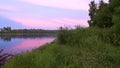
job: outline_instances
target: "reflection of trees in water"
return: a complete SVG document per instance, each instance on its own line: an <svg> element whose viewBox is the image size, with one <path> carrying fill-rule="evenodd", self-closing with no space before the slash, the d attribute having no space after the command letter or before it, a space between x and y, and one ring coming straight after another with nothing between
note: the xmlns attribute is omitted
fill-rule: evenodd
<svg viewBox="0 0 120 68"><path fill-rule="evenodd" d="M12 29L8 27L6 28L2 28L5 30L1 31L0 32L0 39L4 40L5 41L9 42L13 39L11 38L25 38L23 39L30 38L35 38L48 37L56 37L57 33L57 30L44 30L34 29L30 29L26 30L28 29L25 29L21 30L23 29L15 30L10 30Z"/></svg>
<svg viewBox="0 0 120 68"><path fill-rule="evenodd" d="M27 35L4 35L0 36L0 39L6 42L10 42L13 38L25 38L23 39L32 38L36 38L49 37L56 37L55 33L54 35L50 34L52 35L48 34L35 35L25 34Z"/></svg>
<svg viewBox="0 0 120 68"><path fill-rule="evenodd" d="M0 39L1 39L8 42L11 41L12 38L25 38L23 39L30 38L35 38L48 37L56 37L57 36L57 32L59 31L55 30L48 30L34 29L23 29L13 30L12 31L10 27L4 27L4 28L0 30Z"/></svg>
<svg viewBox="0 0 120 68"><path fill-rule="evenodd" d="M1 36L0 38L5 41L10 42L11 41L11 37L9 36Z"/></svg>

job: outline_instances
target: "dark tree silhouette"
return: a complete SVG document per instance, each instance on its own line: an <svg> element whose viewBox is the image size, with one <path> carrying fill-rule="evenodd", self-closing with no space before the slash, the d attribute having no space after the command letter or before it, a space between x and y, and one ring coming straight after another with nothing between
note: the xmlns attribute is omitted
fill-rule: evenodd
<svg viewBox="0 0 120 68"><path fill-rule="evenodd" d="M90 20L88 20L89 26L91 26L95 25L94 16L96 15L97 9L97 3L96 5L95 1L91 1L89 5L90 8L89 11Z"/></svg>

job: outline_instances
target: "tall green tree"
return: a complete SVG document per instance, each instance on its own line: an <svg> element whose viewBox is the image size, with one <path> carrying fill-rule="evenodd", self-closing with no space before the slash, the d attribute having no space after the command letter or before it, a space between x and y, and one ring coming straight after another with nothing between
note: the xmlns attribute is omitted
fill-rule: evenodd
<svg viewBox="0 0 120 68"><path fill-rule="evenodd" d="M105 28L110 27L113 25L112 19L112 15L111 12L108 7L104 7L104 8L98 11L94 17L94 19L96 22L96 24L95 25L101 28Z"/></svg>
<svg viewBox="0 0 120 68"><path fill-rule="evenodd" d="M113 25L112 18L112 14L109 8L109 4L103 2L105 1L101 0L100 0L99 4L98 9L95 16L93 17L95 18L93 18L96 23L95 25L101 28L107 28L112 26Z"/></svg>
<svg viewBox="0 0 120 68"><path fill-rule="evenodd" d="M105 1L101 0L100 1L98 5L97 11L96 12L92 17L92 19L90 16L91 20L92 21L93 21L95 26L97 26L101 28L109 28L110 29L109 33L110 31L110 36L108 33L105 37L107 38L106 41L109 37L110 41L111 42L115 45L120 45L120 0L109 0L109 3L105 3L103 2Z"/></svg>

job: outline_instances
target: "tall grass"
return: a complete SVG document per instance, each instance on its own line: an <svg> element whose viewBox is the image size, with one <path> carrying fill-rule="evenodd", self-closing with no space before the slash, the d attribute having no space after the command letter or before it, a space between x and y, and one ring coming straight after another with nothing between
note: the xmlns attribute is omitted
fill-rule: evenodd
<svg viewBox="0 0 120 68"><path fill-rule="evenodd" d="M93 28L85 28L87 29L82 28L78 28L74 30L62 29L59 33L57 39L57 40L50 44L48 44L33 51L29 53L25 53L21 55L18 55L12 59L8 61L8 63L4 66L7 68L120 68L120 47L118 46L113 46L113 44L109 42L110 37L106 35L109 35L109 30L107 29L100 29L96 27L91 27Z"/></svg>

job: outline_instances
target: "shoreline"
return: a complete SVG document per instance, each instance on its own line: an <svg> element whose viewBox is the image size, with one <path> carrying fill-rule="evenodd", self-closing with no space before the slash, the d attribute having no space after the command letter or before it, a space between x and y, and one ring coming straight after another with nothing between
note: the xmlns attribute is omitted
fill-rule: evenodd
<svg viewBox="0 0 120 68"><path fill-rule="evenodd" d="M87 29L83 29L79 28L75 30L61 30L58 35L56 41L55 39L53 43L47 44L42 47L36 49L31 52L25 53L21 55L18 55L8 61L7 65L6 63L5 66L7 68L81 68L79 67L84 68L119 68L120 66L120 47L115 47L115 45L110 42L107 42L110 40L107 40L108 36L106 36L106 32L108 34L109 29L101 29L94 27ZM104 37L106 38L103 38Z"/></svg>

